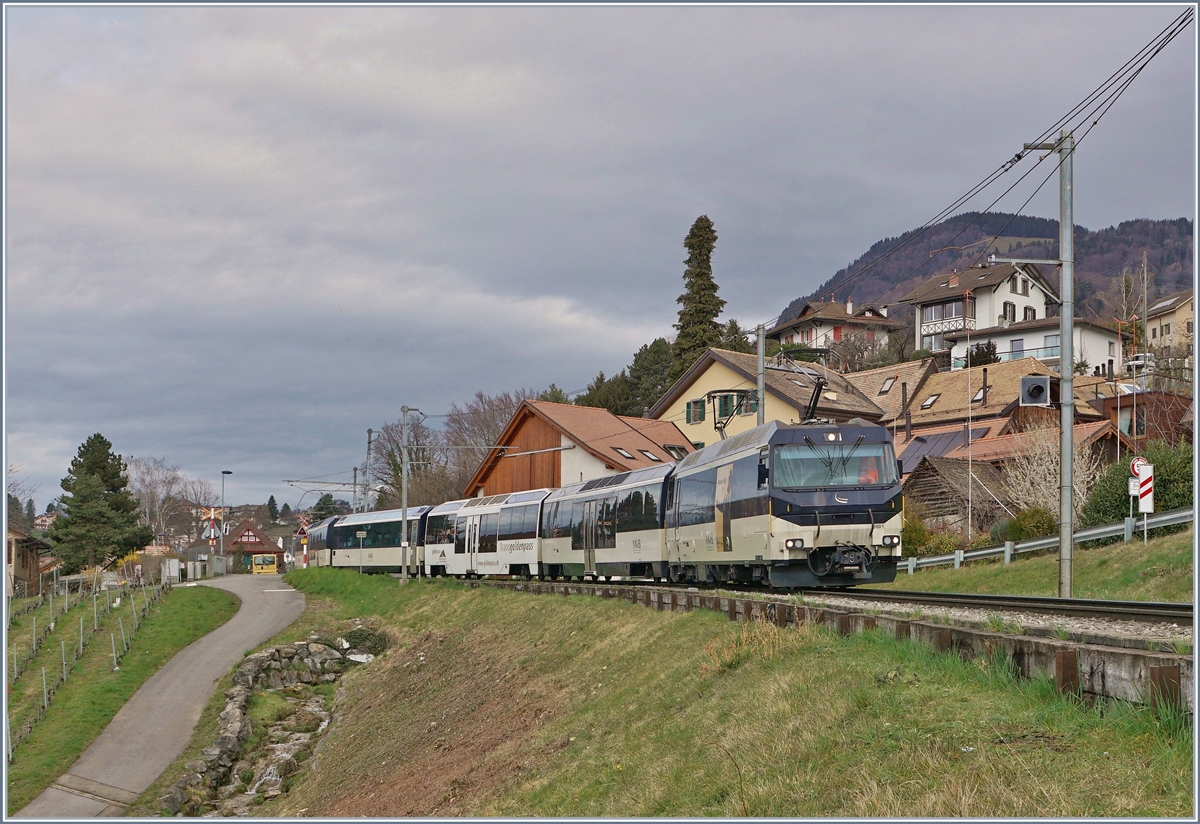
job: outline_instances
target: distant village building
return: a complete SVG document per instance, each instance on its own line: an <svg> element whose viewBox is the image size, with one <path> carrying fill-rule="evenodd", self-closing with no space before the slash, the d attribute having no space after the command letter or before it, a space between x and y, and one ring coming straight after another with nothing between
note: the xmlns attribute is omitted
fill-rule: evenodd
<svg viewBox="0 0 1200 824"><path fill-rule="evenodd" d="M803 344L811 348L830 348L849 339L857 337L877 348L886 348L890 334L903 328L904 323L887 317L887 305L864 305L857 308L849 297L845 303L830 300L826 302L810 301L802 305L797 314L781 322L766 332L768 338L776 340L782 345Z"/></svg>
<svg viewBox="0 0 1200 824"><path fill-rule="evenodd" d="M1191 358L1194 342L1194 316L1193 289L1188 289L1164 297L1151 303L1147 314L1146 325L1149 348L1165 356L1177 354L1190 360L1186 367L1191 368Z"/></svg>

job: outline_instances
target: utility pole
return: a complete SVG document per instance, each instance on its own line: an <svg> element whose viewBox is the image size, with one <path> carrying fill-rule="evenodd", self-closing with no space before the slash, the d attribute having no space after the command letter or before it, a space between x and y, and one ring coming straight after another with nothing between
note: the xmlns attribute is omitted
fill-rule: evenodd
<svg viewBox="0 0 1200 824"><path fill-rule="evenodd" d="M1072 597L1073 529L1073 427L1074 406L1073 383L1074 363L1073 342L1074 294L1073 272L1074 262L1073 233L1073 165L1074 137L1069 131L1063 130L1056 148L1060 155L1060 253L1062 282L1062 305L1060 335L1061 348L1060 367L1060 424L1061 432L1059 597L1068 598Z"/></svg>
<svg viewBox="0 0 1200 824"><path fill-rule="evenodd" d="M409 527L407 515L408 502L407 487L409 458L408 453L408 437L407 416L410 411L420 411L402 405L402 536L402 560L403 566L402 571L401 584L407 584L409 579L408 567L409 551Z"/></svg>
<svg viewBox="0 0 1200 824"><path fill-rule="evenodd" d="M1060 229L1059 260L1002 259L989 255L989 263L1004 262L1015 264L1027 263L1057 265L1061 267L1062 285L1060 323L1060 478L1059 597L1070 598L1072 591L1073 534L1072 492L1073 488L1073 427L1074 405L1073 382L1074 362L1073 329L1074 307L1073 180L1073 156L1075 145L1073 134L1064 129L1056 143L1024 144L1024 150L1051 151L1060 154Z"/></svg>
<svg viewBox="0 0 1200 824"><path fill-rule="evenodd" d="M758 324L757 330L757 425L762 426L765 422L765 324Z"/></svg>
<svg viewBox="0 0 1200 824"><path fill-rule="evenodd" d="M358 468L357 466L353 468L353 476L352 497L353 505L352 507L353 511L358 511L359 502L358 481Z"/></svg>
<svg viewBox="0 0 1200 824"><path fill-rule="evenodd" d="M364 466L362 510L364 512L368 511L370 490L370 467L371 453L373 430L369 428L367 431L368 436L367 445L366 460Z"/></svg>

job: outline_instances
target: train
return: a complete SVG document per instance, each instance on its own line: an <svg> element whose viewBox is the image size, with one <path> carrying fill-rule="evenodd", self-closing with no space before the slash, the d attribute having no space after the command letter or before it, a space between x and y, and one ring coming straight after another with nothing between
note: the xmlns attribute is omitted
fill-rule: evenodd
<svg viewBox="0 0 1200 824"><path fill-rule="evenodd" d="M501 576L548 580L648 580L696 585L753 585L785 590L892 582L902 553L901 470L888 429L858 418L842 423L810 418L797 425L772 421L685 455L681 460L568 485L444 502L436 505L335 516L308 527L308 564L371 572L466 578ZM403 515L408 519L409 547L403 547Z"/></svg>

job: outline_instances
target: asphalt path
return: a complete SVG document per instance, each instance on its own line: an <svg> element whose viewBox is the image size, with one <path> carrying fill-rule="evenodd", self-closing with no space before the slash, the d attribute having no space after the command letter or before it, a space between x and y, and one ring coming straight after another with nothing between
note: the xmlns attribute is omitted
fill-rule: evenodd
<svg viewBox="0 0 1200 824"><path fill-rule="evenodd" d="M225 624L184 648L132 696L101 734L68 771L14 817L47 819L119 816L185 749L203 710L221 677L247 652L286 628L301 615L305 605L304 594L283 583L279 575L236 574L203 581L195 584L225 589L241 599L239 611Z"/></svg>

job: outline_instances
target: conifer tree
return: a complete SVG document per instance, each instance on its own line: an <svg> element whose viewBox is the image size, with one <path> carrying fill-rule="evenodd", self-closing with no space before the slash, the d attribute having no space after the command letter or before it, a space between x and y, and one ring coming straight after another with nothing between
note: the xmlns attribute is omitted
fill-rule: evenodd
<svg viewBox="0 0 1200 824"><path fill-rule="evenodd" d="M268 517L271 524L279 521L279 511L277 503L273 495L270 495L267 504Z"/></svg>
<svg viewBox="0 0 1200 824"><path fill-rule="evenodd" d="M70 466L68 476L60 482L64 493L59 506L60 516L52 525L49 534L56 556L62 560L65 572L69 574L112 557L119 557L142 548L151 542L153 536L150 528L138 525L138 500L127 491L126 465L120 455L113 455L111 443L98 432L82 444Z"/></svg>
<svg viewBox="0 0 1200 824"><path fill-rule="evenodd" d="M689 368L708 347L720 345L724 330L717 320L727 302L717 296L718 287L713 278L711 260L717 237L713 223L706 215L701 215L693 224L684 242L689 253L684 274L685 291L676 301L680 304L679 321L674 325L678 332L673 349L675 362L672 377L676 378Z"/></svg>

